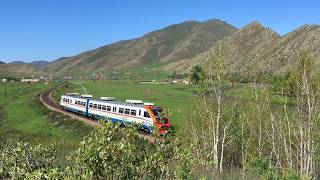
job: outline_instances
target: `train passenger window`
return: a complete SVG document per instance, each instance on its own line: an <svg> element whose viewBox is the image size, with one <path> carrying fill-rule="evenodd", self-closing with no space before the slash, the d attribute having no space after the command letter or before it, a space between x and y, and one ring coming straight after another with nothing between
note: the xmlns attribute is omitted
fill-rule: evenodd
<svg viewBox="0 0 320 180"><path fill-rule="evenodd" d="M104 110L106 110L106 106L104 105L101 106L102 110L106 111Z"/></svg>
<svg viewBox="0 0 320 180"><path fill-rule="evenodd" d="M136 110L131 110L131 115L136 116Z"/></svg>
<svg viewBox="0 0 320 180"><path fill-rule="evenodd" d="M89 107L92 108L93 106L92 102L91 104L90 102Z"/></svg>
<svg viewBox="0 0 320 180"><path fill-rule="evenodd" d="M102 109L100 104L98 104L98 109Z"/></svg>
<svg viewBox="0 0 320 180"><path fill-rule="evenodd" d="M78 101L76 99L75 104L78 104Z"/></svg>
<svg viewBox="0 0 320 180"><path fill-rule="evenodd" d="M124 110L124 108L119 108L119 113L122 114L123 114Z"/></svg>
<svg viewBox="0 0 320 180"><path fill-rule="evenodd" d="M95 110L97 108L97 104L94 104L93 107Z"/></svg>
<svg viewBox="0 0 320 180"><path fill-rule="evenodd" d="M141 116L141 110L139 110L139 116Z"/></svg>
<svg viewBox="0 0 320 180"><path fill-rule="evenodd" d="M125 110L124 114L128 114L129 116L130 112L130 109L125 109Z"/></svg>
<svg viewBox="0 0 320 180"><path fill-rule="evenodd" d="M148 112L146 111L144 111L144 117L149 118L150 118L150 116Z"/></svg>
<svg viewBox="0 0 320 180"><path fill-rule="evenodd" d="M82 106L86 107L84 106L86 106L86 102L82 102Z"/></svg>
<svg viewBox="0 0 320 180"><path fill-rule="evenodd" d="M107 106L107 111L111 111L111 106Z"/></svg>
<svg viewBox="0 0 320 180"><path fill-rule="evenodd" d="M72 105L72 100L70 98L70 102Z"/></svg>
<svg viewBox="0 0 320 180"><path fill-rule="evenodd" d="M117 111L117 107L113 107L113 112L116 112Z"/></svg>

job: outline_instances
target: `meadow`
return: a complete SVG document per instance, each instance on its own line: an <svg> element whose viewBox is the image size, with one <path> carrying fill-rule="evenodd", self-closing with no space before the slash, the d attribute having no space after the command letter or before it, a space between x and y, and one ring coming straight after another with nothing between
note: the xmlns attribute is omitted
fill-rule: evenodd
<svg viewBox="0 0 320 180"><path fill-rule="evenodd" d="M46 85L42 83L35 84L7 83L6 88L7 93L5 97L5 90L4 85L2 82L0 85L0 135L7 142L11 144L20 141L24 141L33 144L40 144L49 145L56 144L59 155L64 156L70 150L76 148L83 137L90 132L91 128L82 123L59 114L51 112L43 107L39 100L39 94L44 91L54 86L54 84Z"/></svg>

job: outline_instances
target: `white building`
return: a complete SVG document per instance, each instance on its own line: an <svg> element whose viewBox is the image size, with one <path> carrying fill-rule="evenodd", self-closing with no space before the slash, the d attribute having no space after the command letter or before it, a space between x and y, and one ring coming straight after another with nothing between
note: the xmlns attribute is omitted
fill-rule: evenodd
<svg viewBox="0 0 320 180"><path fill-rule="evenodd" d="M21 82L26 83L35 83L39 82L39 79L21 79Z"/></svg>

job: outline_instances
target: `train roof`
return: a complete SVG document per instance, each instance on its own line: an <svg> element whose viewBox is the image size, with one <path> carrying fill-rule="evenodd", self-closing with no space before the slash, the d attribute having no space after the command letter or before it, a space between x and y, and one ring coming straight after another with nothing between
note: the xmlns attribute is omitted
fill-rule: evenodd
<svg viewBox="0 0 320 180"><path fill-rule="evenodd" d="M92 100L96 102L108 103L110 104L121 105L135 107L142 108L146 105L142 104L135 104L126 102L116 101L107 101L102 99L94 98L90 98L90 100ZM79 95L64 94L63 96L74 97L72 98L77 98L85 100L89 98L86 98Z"/></svg>

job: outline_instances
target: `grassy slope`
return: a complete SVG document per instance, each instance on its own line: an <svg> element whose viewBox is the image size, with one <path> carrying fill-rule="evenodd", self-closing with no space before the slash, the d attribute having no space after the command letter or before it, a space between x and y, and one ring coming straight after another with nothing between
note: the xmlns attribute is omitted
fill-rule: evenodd
<svg viewBox="0 0 320 180"><path fill-rule="evenodd" d="M82 139L81 135L72 129L60 127L58 127L53 123L49 121L49 115L41 106L38 101L38 94L44 90L52 87L51 85L37 84L32 85L28 84L8 83L7 86L7 97L4 97L4 87L2 83L0 85L0 104L3 108L4 115L3 119L0 123L0 128L7 140L13 142L23 140L33 143L51 144L52 143L76 144Z"/></svg>
<svg viewBox="0 0 320 180"><path fill-rule="evenodd" d="M99 81L93 81L88 80L84 81L73 81L73 84L78 84L78 85L73 88L66 89L65 91L60 91L59 94L69 91L84 93L84 91L79 84L81 84L87 89L88 94L91 94L96 97L107 96L111 96L117 98L117 100L136 99L141 99L147 102L153 102L157 105L161 106L165 109L171 111L171 121L173 125L177 128L183 127L183 120L187 119L191 112L193 108L193 101L195 100L193 97L193 89L186 85L157 84L149 84L135 83L124 81L107 81L103 80ZM60 95L54 95L57 97Z"/></svg>

